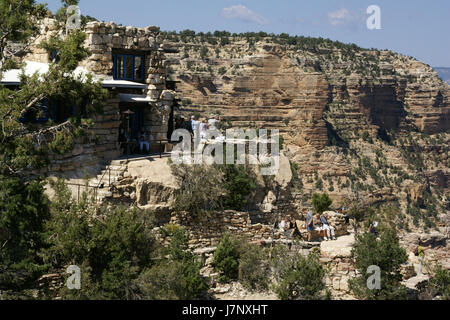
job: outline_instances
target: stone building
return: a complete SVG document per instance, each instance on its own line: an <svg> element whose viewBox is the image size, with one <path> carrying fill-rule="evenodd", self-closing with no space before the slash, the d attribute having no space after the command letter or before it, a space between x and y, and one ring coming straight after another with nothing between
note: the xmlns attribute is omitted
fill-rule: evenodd
<svg viewBox="0 0 450 320"><path fill-rule="evenodd" d="M166 88L173 88L173 83L168 85L166 78L165 53L160 40L158 27L137 28L129 26L121 26L111 22L96 22L89 22L83 30L86 34L85 46L89 49L90 55L80 63L75 72L81 75L89 73L93 75L94 79L101 81L103 87L109 89L110 97L104 108L104 113L94 116L95 124L93 130L97 138L95 146L77 145L78 152L55 159L52 164L56 165L61 160L76 162L80 160L71 158L92 153L91 160L93 165L102 160L109 160L121 156L122 152L119 143L119 135L128 130L132 138L136 138L141 128L145 128L154 141L167 139L171 132L173 120L173 110L175 98L175 92ZM34 39L29 51L22 59L25 64L25 73L31 75L36 72L43 74L47 71L52 55L39 46L42 40L48 39L59 32L62 36L62 31L58 31L52 18L45 18L41 23L39 35ZM44 118L39 120L44 122L50 119L57 123L63 122L73 114L73 107L68 103L44 100L45 113ZM20 85L20 70L11 70L3 74L0 84L12 87ZM130 116L128 127L124 113L128 109L134 113ZM72 168L68 164L61 172ZM58 165L54 167L52 171L58 171Z"/></svg>

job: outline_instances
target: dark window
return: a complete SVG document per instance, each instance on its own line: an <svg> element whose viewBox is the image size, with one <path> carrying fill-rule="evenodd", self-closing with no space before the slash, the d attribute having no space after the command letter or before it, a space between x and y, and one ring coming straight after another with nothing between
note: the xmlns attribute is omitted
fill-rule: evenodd
<svg viewBox="0 0 450 320"><path fill-rule="evenodd" d="M53 99L44 99L34 105L25 115L25 116L19 119L19 122L24 123L45 123L50 120L54 121L56 123L61 123L66 121L72 116L84 118L87 116L86 111L86 101L85 99L79 107L74 104L59 100Z"/></svg>
<svg viewBox="0 0 450 320"><path fill-rule="evenodd" d="M29 109L23 117L19 119L19 122L24 123L34 123L39 122L44 123L48 121L49 119L48 107L48 103L47 99L43 99L35 104L32 108Z"/></svg>
<svg viewBox="0 0 450 320"><path fill-rule="evenodd" d="M143 81L145 76L144 67L144 56L140 55L120 54L113 54L113 76L115 80Z"/></svg>

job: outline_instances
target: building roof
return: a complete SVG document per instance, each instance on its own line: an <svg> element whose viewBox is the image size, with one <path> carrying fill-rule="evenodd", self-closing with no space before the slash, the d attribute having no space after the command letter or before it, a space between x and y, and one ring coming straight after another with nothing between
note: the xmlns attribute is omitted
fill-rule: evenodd
<svg viewBox="0 0 450 320"><path fill-rule="evenodd" d="M122 102L152 102L157 100L152 99L149 97L145 95L129 94L120 93L119 95L121 103Z"/></svg>
<svg viewBox="0 0 450 320"><path fill-rule="evenodd" d="M24 68L24 72L26 76L31 76L37 72L37 73L41 75L49 71L49 65L45 63L26 61ZM12 69L4 72L2 78L0 79L0 83L6 85L20 85L20 76L22 73L22 69Z"/></svg>
<svg viewBox="0 0 450 320"><path fill-rule="evenodd" d="M106 76L104 77L93 74L93 78L98 80L102 80L103 87L110 88L114 87L121 88L147 89L147 85L145 84L130 81L122 80L115 80L110 77L107 79L103 79L108 77ZM49 68L49 64L40 62L29 61L25 61L24 66L24 72L26 76L31 76L36 73L42 75L48 72ZM12 69L4 72L0 81L0 85L20 86L20 77L22 73L22 69ZM88 70L82 67L77 67L74 72L76 76L84 76L90 73Z"/></svg>
<svg viewBox="0 0 450 320"><path fill-rule="evenodd" d="M103 80L102 83L103 87L107 87L107 88L111 87L125 88L144 89L148 88L146 84L123 80L115 80L111 79L109 80Z"/></svg>

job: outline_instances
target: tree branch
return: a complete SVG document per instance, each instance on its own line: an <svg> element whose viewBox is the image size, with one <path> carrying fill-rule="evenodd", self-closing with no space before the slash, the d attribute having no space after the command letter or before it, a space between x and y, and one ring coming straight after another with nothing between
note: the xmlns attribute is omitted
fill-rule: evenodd
<svg viewBox="0 0 450 320"><path fill-rule="evenodd" d="M26 112L30 110L29 109L33 107L34 103L35 104L44 98L44 94L41 93L29 102L26 107L22 110L21 115L22 117L25 116Z"/></svg>

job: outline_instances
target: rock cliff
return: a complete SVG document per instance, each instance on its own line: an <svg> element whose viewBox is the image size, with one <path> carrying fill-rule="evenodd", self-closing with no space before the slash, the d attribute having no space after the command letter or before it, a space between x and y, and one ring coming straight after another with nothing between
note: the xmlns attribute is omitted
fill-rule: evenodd
<svg viewBox="0 0 450 320"><path fill-rule="evenodd" d="M298 174L302 184L301 199L309 199L310 193L322 190L329 192L337 204L357 194L372 203L394 202L399 204L404 213L410 206L419 206L423 215L430 215L434 203L439 214L446 215L449 169L450 88L431 67L412 58L385 50L365 49L321 39L299 38L236 36L229 37L200 34L194 35L163 33L164 47L175 53L168 55L168 68L171 80L177 81L178 94L182 100L179 112L187 117L193 115L207 117L219 114L223 127L256 127L262 122L267 129L279 129L284 138L284 148L290 160L298 165Z"/></svg>

